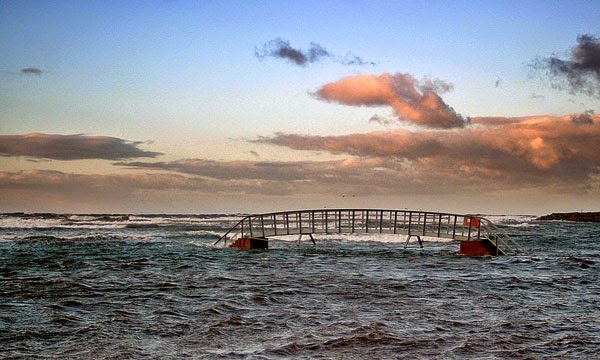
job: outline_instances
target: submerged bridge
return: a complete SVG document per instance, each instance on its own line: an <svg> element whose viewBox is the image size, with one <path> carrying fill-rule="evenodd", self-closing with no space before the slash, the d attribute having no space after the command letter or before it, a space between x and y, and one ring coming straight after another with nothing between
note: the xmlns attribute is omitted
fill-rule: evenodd
<svg viewBox="0 0 600 360"><path fill-rule="evenodd" d="M314 234L362 233L367 234L397 234L406 236L405 248L413 236L423 248L422 237L431 237L457 240L461 242L461 253L468 255L514 255L525 252L524 247L504 233L489 220L476 215L466 215L421 211L370 209L319 209L317 210L300 210L249 215L243 218L215 242L215 246L221 242L226 246L228 239L233 241L232 247L251 249L256 248L268 248L268 238L290 235L299 235L298 242L306 234L315 244Z"/></svg>

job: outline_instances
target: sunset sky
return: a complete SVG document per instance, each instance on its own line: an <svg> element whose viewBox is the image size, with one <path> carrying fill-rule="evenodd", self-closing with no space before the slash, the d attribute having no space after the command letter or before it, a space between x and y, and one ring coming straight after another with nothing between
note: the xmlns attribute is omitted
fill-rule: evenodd
<svg viewBox="0 0 600 360"><path fill-rule="evenodd" d="M363 207L477 213L542 214L555 211L600 211L600 7L597 1L394 1L261 1L5 1L0 1L0 212L173 213L263 212L307 208Z"/></svg>

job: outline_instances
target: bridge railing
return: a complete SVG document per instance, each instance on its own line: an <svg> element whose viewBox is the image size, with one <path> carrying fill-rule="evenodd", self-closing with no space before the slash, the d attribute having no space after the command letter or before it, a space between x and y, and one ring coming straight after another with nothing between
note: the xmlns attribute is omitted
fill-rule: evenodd
<svg viewBox="0 0 600 360"><path fill-rule="evenodd" d="M480 218L480 227L483 238L487 239L495 245L497 253L495 254L509 255L526 254L527 250L521 244L498 228L498 227L489 220L484 218Z"/></svg>
<svg viewBox="0 0 600 360"><path fill-rule="evenodd" d="M317 210L305 210L278 212L245 216L214 244L222 241L226 243L228 238L257 237L264 238L288 235L307 234L364 233L399 234L414 236L426 236L462 240L480 240L488 235L480 227L482 218L474 215L467 215L407 210L359 209L321 209Z"/></svg>

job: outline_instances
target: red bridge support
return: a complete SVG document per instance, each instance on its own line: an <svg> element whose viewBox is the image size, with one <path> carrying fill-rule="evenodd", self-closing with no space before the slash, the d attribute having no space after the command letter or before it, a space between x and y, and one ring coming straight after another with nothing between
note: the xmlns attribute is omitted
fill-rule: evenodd
<svg viewBox="0 0 600 360"><path fill-rule="evenodd" d="M497 250L493 244L488 241L473 240L475 241L461 241L460 248L460 253L464 255L471 256L480 256L489 255L493 256L497 255Z"/></svg>
<svg viewBox="0 0 600 360"><path fill-rule="evenodd" d="M239 238L229 247L249 250L252 249L268 249L268 240L264 238L253 238L243 237L245 238Z"/></svg>

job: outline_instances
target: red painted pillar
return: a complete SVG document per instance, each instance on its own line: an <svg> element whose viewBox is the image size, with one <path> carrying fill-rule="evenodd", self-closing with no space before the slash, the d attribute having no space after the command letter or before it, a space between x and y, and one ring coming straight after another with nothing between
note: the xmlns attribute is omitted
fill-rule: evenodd
<svg viewBox="0 0 600 360"><path fill-rule="evenodd" d="M267 239L255 238L249 238L240 238L235 241L230 247L248 250L255 249L268 249L268 243Z"/></svg>
<svg viewBox="0 0 600 360"><path fill-rule="evenodd" d="M460 248L460 252L464 255L473 256L496 255L494 250L489 248L484 242L475 240L476 241L461 241Z"/></svg>

